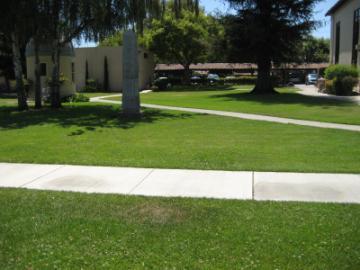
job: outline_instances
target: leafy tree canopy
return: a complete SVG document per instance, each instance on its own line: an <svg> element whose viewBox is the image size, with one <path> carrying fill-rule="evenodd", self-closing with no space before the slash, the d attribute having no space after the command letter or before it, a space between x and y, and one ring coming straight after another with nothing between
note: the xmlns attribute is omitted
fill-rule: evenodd
<svg viewBox="0 0 360 270"><path fill-rule="evenodd" d="M258 66L258 78L256 86L254 90L255 93L269 93L274 92L271 81L270 72L272 63L280 63L287 60L290 56L296 54L297 45L317 25L313 18L314 5L320 0L227 0L237 13L233 15L228 15L225 19L226 30L228 42L229 58L233 61L248 62L255 62Z"/></svg>
<svg viewBox="0 0 360 270"><path fill-rule="evenodd" d="M162 19L156 19L152 20L149 29L145 31L142 43L153 52L161 62L172 63L180 63L185 69L187 83L189 79L189 68L190 64L206 61L209 55L214 59L216 56L216 51L221 46L217 43L220 39L219 36L224 34L223 28L217 23L215 19L210 16L206 16L204 12L200 11L198 15L186 10L182 10L178 18L174 17L171 13L165 13Z"/></svg>
<svg viewBox="0 0 360 270"><path fill-rule="evenodd" d="M308 36L304 41L302 44L302 49L300 53L302 62L310 63L314 63L329 62L330 46L330 39L318 38L312 36Z"/></svg>

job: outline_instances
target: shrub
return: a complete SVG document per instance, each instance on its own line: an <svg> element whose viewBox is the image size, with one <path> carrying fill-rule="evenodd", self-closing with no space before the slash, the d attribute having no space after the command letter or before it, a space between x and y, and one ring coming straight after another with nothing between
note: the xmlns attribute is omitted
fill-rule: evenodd
<svg viewBox="0 0 360 270"><path fill-rule="evenodd" d="M255 84L256 82L257 77L255 76L239 76L237 77L233 76L229 76L224 79L224 83L229 84Z"/></svg>
<svg viewBox="0 0 360 270"><path fill-rule="evenodd" d="M81 89L81 92L101 92L102 87L101 86L95 79L89 79L86 81L86 85Z"/></svg>
<svg viewBox="0 0 360 270"><path fill-rule="evenodd" d="M357 83L359 74L357 68L351 66L341 65L331 65L325 70L326 86L326 92L337 95L351 95L354 87Z"/></svg>
<svg viewBox="0 0 360 270"><path fill-rule="evenodd" d="M333 80L326 80L325 83L325 92L327 93L334 94L336 93L333 93Z"/></svg>
<svg viewBox="0 0 360 270"><path fill-rule="evenodd" d="M353 91L353 89L356 85L358 81L357 78L355 78L351 76L347 76L342 79L342 88L344 91L346 95L351 95Z"/></svg>
<svg viewBox="0 0 360 270"><path fill-rule="evenodd" d="M328 80L332 80L336 78L338 79L342 79L345 77L349 76L355 78L357 78L359 74L359 73L356 67L344 65L330 65L325 71L325 78Z"/></svg>
<svg viewBox="0 0 360 270"><path fill-rule="evenodd" d="M75 93L74 95L66 97L63 98L63 102L88 102L89 100L89 98L83 94L79 93Z"/></svg>

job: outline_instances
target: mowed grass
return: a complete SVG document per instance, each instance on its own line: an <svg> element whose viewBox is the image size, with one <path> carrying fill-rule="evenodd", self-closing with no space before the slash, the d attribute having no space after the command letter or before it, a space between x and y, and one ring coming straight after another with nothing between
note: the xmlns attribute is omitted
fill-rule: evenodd
<svg viewBox="0 0 360 270"><path fill-rule="evenodd" d="M40 111L17 112L14 107L0 107L0 162L12 162L91 165L142 167L229 170L328 172L360 173L360 136L358 132L315 128L246 120L215 116L156 110L144 110L142 118L138 120L125 119L120 116L120 107L116 106L90 103L80 103L76 104L66 104L59 110L44 109Z"/></svg>
<svg viewBox="0 0 360 270"><path fill-rule="evenodd" d="M282 88L276 89L281 93L277 95L253 95L249 93L251 86L236 86L222 87L218 90L212 86L210 91L206 91L206 87L201 88L202 91L195 91L192 89L185 89L177 88L173 91L161 92L157 92L141 95L141 102L144 103L174 106L240 112L300 119L349 124L360 124L360 106L354 103L321 98L322 97L312 97L306 96L296 93L297 88ZM108 98L114 100L120 100L120 97Z"/></svg>
<svg viewBox="0 0 360 270"><path fill-rule="evenodd" d="M0 189L0 269L7 269L294 269L360 269L360 206L347 204L325 204L237 201L194 199L178 199L131 197L111 195L96 195L8 189Z"/></svg>

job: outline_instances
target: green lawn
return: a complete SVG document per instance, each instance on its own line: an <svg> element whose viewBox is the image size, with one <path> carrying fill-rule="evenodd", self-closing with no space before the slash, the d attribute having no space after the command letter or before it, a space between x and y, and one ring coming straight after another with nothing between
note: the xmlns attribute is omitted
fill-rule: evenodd
<svg viewBox="0 0 360 270"><path fill-rule="evenodd" d="M338 269L360 269L360 206L348 204L321 204L187 199L152 198L36 191L8 189L0 189L0 269L173 269Z"/></svg>
<svg viewBox="0 0 360 270"><path fill-rule="evenodd" d="M177 88L176 91L158 92L142 95L140 100L144 103L199 108L260 114L290 118L311 120L350 124L360 124L360 106L350 102L337 101L315 97L304 96L296 93L294 88L282 88L277 90L282 94L276 95L252 95L248 93L251 88L250 86L228 87L229 89L223 86L221 90L201 91L188 91ZM110 99L114 100L119 100L119 97Z"/></svg>
<svg viewBox="0 0 360 270"><path fill-rule="evenodd" d="M119 116L119 106L89 103L66 104L62 110L53 110L46 108L40 111L16 112L14 107L0 106L0 162L52 163L144 167L234 170L326 172L360 173L360 134L355 132L288 125L215 116L156 110L145 110L141 120L124 119Z"/></svg>

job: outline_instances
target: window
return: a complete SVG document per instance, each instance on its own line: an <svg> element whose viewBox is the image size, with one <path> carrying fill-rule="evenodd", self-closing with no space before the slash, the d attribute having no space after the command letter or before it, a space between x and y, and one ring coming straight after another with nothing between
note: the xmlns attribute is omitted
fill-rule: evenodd
<svg viewBox="0 0 360 270"><path fill-rule="evenodd" d="M338 64L339 60L340 44L340 22L337 22L336 25L335 42L335 64Z"/></svg>
<svg viewBox="0 0 360 270"><path fill-rule="evenodd" d="M47 76L47 70L46 63L40 63L40 76Z"/></svg>
<svg viewBox="0 0 360 270"><path fill-rule="evenodd" d="M358 52L356 46L358 45L359 41L359 35L360 17L360 8L354 11L353 32L353 37L352 56L352 63L353 65L357 65Z"/></svg>
<svg viewBox="0 0 360 270"><path fill-rule="evenodd" d="M144 59L147 59L148 58L148 54L146 53L144 53Z"/></svg>
<svg viewBox="0 0 360 270"><path fill-rule="evenodd" d="M75 66L73 62L71 64L71 78L72 82L75 82Z"/></svg>

